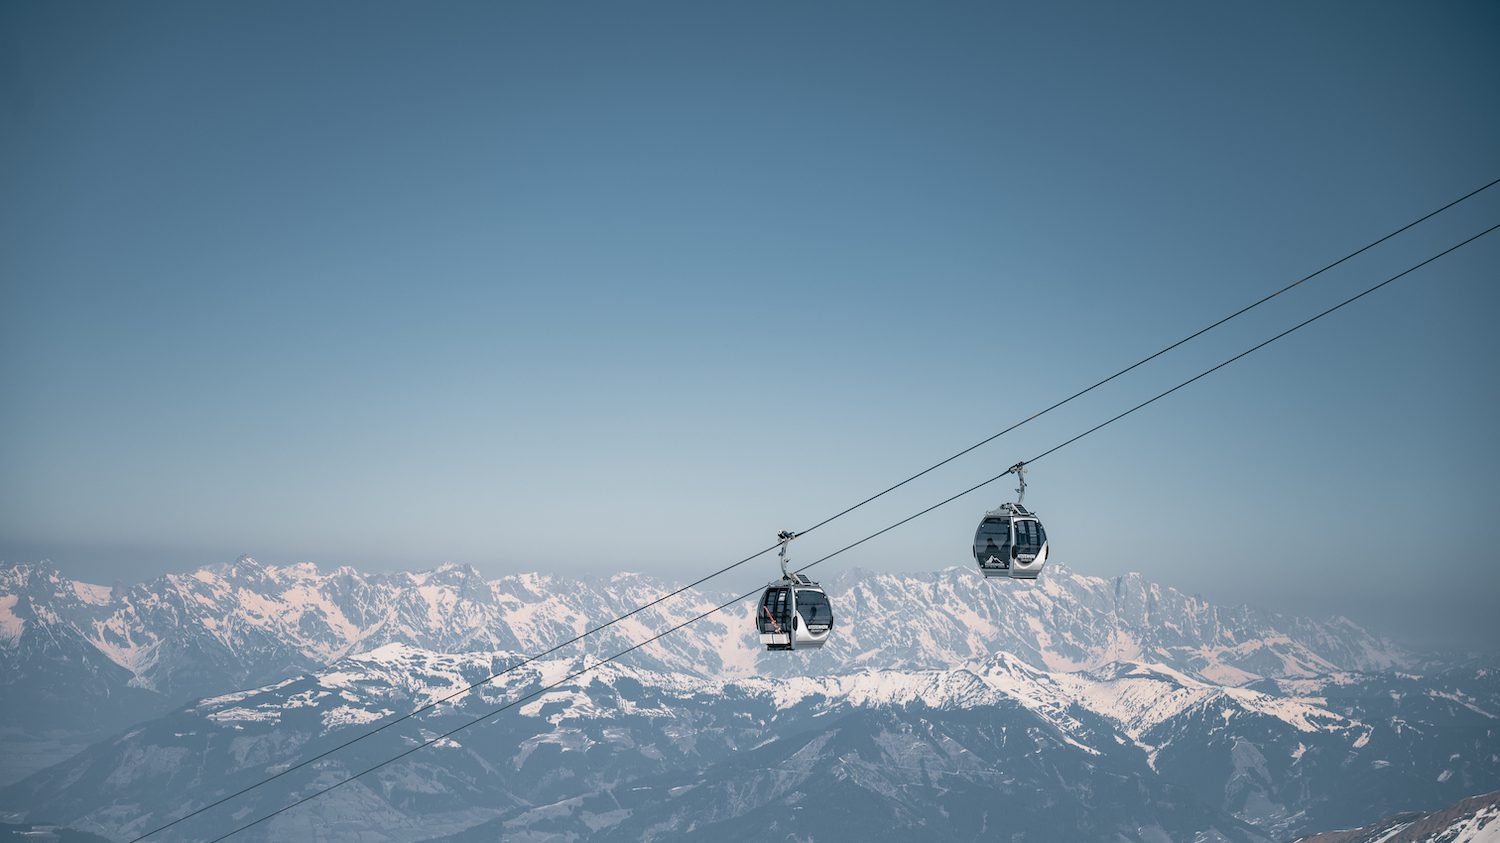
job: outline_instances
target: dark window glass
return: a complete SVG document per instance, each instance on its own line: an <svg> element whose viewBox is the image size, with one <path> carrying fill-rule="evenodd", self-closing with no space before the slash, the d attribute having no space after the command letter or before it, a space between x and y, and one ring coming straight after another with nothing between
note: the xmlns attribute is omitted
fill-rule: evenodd
<svg viewBox="0 0 1500 843"><path fill-rule="evenodd" d="M833 617L830 603L826 595L822 592L810 590L799 590L796 596L797 610L805 622L810 625L827 625L831 626Z"/></svg>
<svg viewBox="0 0 1500 843"><path fill-rule="evenodd" d="M1019 520L1015 522L1016 542L1022 553L1034 554L1039 552L1042 542L1039 522L1027 520Z"/></svg>
<svg viewBox="0 0 1500 843"><path fill-rule="evenodd" d="M1010 524L1008 519L987 519L980 525L975 538L975 556L981 563L992 556L998 560L1009 561Z"/></svg>
<svg viewBox="0 0 1500 843"><path fill-rule="evenodd" d="M763 633L770 633L777 632L777 625L783 633L790 629L790 619L787 609L787 588L771 588L765 592L760 606L757 612L757 626L759 631Z"/></svg>

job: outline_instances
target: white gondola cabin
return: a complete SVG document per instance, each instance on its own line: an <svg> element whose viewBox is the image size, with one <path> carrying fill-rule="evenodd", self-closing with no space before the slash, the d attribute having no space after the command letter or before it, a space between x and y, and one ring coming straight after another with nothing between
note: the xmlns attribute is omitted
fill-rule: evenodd
<svg viewBox="0 0 1500 843"><path fill-rule="evenodd" d="M1036 579L1046 562L1048 554L1047 536L1040 519L1021 504L1026 488L1025 463L1018 463L1010 469L1017 474L1019 483L1016 503L1006 503L984 514L974 536L973 554L981 572L987 578Z"/></svg>
<svg viewBox="0 0 1500 843"><path fill-rule="evenodd" d="M987 578L1035 579L1045 564L1048 552L1046 532L1038 518L1019 504L1007 503L985 514L975 534L973 553L982 574Z"/></svg>
<svg viewBox="0 0 1500 843"><path fill-rule="evenodd" d="M831 636L833 620L831 604L825 592L818 584L802 574L788 572L786 552L789 541L795 537L795 533L783 532L777 535L781 542L780 555L783 578L769 582L756 609L756 625L760 641L770 650L791 650L822 647Z"/></svg>

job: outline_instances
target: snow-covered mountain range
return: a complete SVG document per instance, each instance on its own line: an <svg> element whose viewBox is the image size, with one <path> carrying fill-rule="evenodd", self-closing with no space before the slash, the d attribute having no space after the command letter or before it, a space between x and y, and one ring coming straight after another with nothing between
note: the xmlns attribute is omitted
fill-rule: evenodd
<svg viewBox="0 0 1500 843"><path fill-rule="evenodd" d="M1432 808L1500 783L1495 731L1500 683L1482 666L1415 674L1411 655L1343 619L1318 621L1213 605L1133 575L1106 581L1054 566L1037 585L986 582L967 568L897 576L849 569L827 580L839 634L817 653L763 653L753 641L749 604L738 604L249 832L247 838L354 840L652 838L727 832L815 839L888 839L939 828L956 838L990 839L1000 829L1032 839L1267 840L1370 821L1398 809ZM13 785L0 792L0 806L31 822L59 822L119 839L132 836L559 643L671 590L671 584L632 574L596 579L527 575L487 580L466 566L397 575L268 566L247 559L122 589L79 584L44 566L0 567L0 744ZM530 664L214 812L170 830L163 839L191 840L446 731L750 589L753 581L728 591L691 590L595 636Z"/></svg>
<svg viewBox="0 0 1500 843"><path fill-rule="evenodd" d="M34 637L79 642L131 676L129 685L170 696L196 692L208 673L241 682L262 671L325 665L345 655L396 642L442 652L546 648L668 592L672 584L634 573L594 579L528 574L486 581L470 566L446 566L420 573L368 574L346 567L322 574L314 565L264 566L244 556L236 562L120 589L81 583L45 566L0 566L0 647L15 655ZM1132 575L1114 579L1083 576L1057 564L1039 584L995 586L963 567L907 576L843 570L828 585L837 602L840 636L800 670L858 667L936 666L1008 651L1035 666L1056 670L1083 669L1122 659L1149 658L1223 685L1263 678L1318 675L1333 670L1378 670L1403 665L1406 655L1343 618L1317 622L1247 608L1222 608ZM751 675L788 662L754 648L747 606L695 624L692 634L666 639L651 655L663 667L705 675ZM735 591L694 589L590 639L603 653L727 600Z"/></svg>
<svg viewBox="0 0 1500 843"><path fill-rule="evenodd" d="M267 566L245 556L235 562L126 587L80 583L43 564L0 567L0 735L11 750L0 763L0 783L13 780L132 723L197 698L318 669L346 655L397 642L436 652L543 651L672 590L673 584L635 573L585 579L533 574L487 580L468 565L413 573L371 574L345 567L324 574L315 565ZM1219 685L1347 670L1382 670L1406 664L1410 656L1345 620L1308 621L1244 607L1222 608L1132 575L1111 580L1077 574L1058 564L1037 584L1000 588L962 567L906 576L842 570L827 583L835 602L839 633L828 647L795 660L775 657L755 646L747 602L630 655L632 665L708 677L831 673L856 669L941 667L1005 652L1049 671L1087 669L1124 659L1159 663ZM583 647L594 656L608 655L754 588L756 580L738 571L737 590L691 590L591 637Z"/></svg>

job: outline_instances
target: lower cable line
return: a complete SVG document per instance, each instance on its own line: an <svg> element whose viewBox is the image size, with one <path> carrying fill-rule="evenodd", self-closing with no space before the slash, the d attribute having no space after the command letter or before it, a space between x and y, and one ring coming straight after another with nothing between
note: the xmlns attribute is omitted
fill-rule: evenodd
<svg viewBox="0 0 1500 843"><path fill-rule="evenodd" d="M796 535L804 535L922 477L931 472L1095 390L1223 325L1289 291L1329 271L1500 183L1500 179L1495 179L1375 240L1225 316L1141 359L986 438L821 521Z"/></svg>
<svg viewBox="0 0 1500 843"><path fill-rule="evenodd" d="M1398 273L1248 349L1105 421L1043 452L1032 460L1040 459L1089 435L1187 386L1344 307L1445 256L1499 229L1500 224L1496 224Z"/></svg>
<svg viewBox="0 0 1500 843"><path fill-rule="evenodd" d="M1002 472L828 554L799 568L797 573L803 572L989 485L1025 466L1044 458L1311 324L1500 228L1500 224L1496 224L1370 287L1174 386ZM684 628L752 597L759 592L757 588L688 619L593 664L584 666L558 680L523 695L435 737L429 739L298 799L209 841L218 843L332 791L357 779L448 738L469 727L485 721ZM479 683L444 699L478 687ZM151 831L136 840L157 832Z"/></svg>
<svg viewBox="0 0 1500 843"><path fill-rule="evenodd" d="M741 560L658 597L606 622L592 628L547 650L524 658L512 665L460 689L437 698L411 711L275 773L135 837L128 843L137 843L292 773L438 706L489 683L498 678L559 651L590 636L700 585L775 549L779 546L772 545Z"/></svg>
<svg viewBox="0 0 1500 843"><path fill-rule="evenodd" d="M716 606L597 662L583 667L550 684L543 686L437 736L415 745L392 757L375 764L286 805L214 839L208 843L217 843L340 787L418 751L448 738L469 727L494 717L516 706L526 702L690 625L750 598L759 592L761 588L757 588ZM996 481L1013 472L1012 468L829 554L798 569L799 573L858 546Z"/></svg>

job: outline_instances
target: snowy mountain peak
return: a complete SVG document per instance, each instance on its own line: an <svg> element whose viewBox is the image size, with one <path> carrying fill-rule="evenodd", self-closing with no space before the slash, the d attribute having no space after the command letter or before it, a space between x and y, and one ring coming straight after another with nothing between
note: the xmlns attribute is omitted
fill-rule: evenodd
<svg viewBox="0 0 1500 843"><path fill-rule="evenodd" d="M0 568L5 629L15 638L39 624L75 635L133 674L136 685L174 693L178 676L201 670L202 660L246 666L243 675L224 677L233 684L266 675L260 669L313 668L349 654L396 642L439 651L544 650L654 599L672 587L648 576L624 573L602 578L569 578L537 573L510 575L487 581L471 565L445 564L421 573L367 574L346 567L324 574L311 563L275 567L242 555L236 562L114 590L75 581L37 565ZM1035 668L1068 671L1100 667L1121 660L1153 664L1220 684L1390 667L1405 660L1401 652L1344 620L1331 623L1286 618L1246 607L1223 609L1131 575L1108 581L1059 567L1028 589L998 588L965 567L920 574L875 573L851 568L828 580L840 625L831 645L800 660L768 658L754 641L746 607L714 616L697 625L697 634L673 635L638 655L656 666L704 674L806 671L817 674L863 667L931 667L980 660L1004 652ZM595 654L617 651L682 617L718 605L726 594L696 589L618 624L589 640Z"/></svg>

